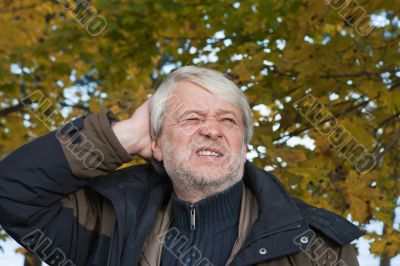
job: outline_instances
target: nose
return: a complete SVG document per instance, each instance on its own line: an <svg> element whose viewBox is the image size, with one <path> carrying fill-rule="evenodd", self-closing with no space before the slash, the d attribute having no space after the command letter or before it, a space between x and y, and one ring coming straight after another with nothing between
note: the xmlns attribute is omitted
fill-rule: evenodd
<svg viewBox="0 0 400 266"><path fill-rule="evenodd" d="M203 124L200 129L200 133L201 135L212 139L216 139L221 136L222 136L222 130L218 122L215 118L208 118L207 120L203 122Z"/></svg>

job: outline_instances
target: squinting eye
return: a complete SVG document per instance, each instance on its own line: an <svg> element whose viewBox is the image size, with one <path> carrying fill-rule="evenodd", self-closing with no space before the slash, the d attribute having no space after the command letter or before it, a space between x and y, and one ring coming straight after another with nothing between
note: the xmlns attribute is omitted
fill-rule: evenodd
<svg viewBox="0 0 400 266"><path fill-rule="evenodd" d="M233 124L235 124L235 121L233 119L229 118L225 118L222 120L226 123Z"/></svg>
<svg viewBox="0 0 400 266"><path fill-rule="evenodd" d="M192 125L197 124L201 121L200 120L199 118L188 118L189 119L185 119L183 122L184 125Z"/></svg>

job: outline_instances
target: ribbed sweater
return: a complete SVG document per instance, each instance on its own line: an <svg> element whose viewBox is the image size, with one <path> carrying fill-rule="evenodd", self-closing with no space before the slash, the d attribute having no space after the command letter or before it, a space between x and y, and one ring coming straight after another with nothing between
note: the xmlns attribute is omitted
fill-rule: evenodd
<svg viewBox="0 0 400 266"><path fill-rule="evenodd" d="M193 265L225 265L231 253L235 241L238 235L238 227L240 215L241 203L243 187L243 182L240 181L226 190L211 196L195 203L186 202L177 198L174 192L171 198L173 220L166 236L162 254L162 266Z"/></svg>

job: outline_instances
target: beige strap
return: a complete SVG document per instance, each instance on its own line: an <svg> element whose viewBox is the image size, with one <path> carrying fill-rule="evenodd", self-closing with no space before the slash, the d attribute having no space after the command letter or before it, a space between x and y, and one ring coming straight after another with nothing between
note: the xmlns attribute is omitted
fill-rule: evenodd
<svg viewBox="0 0 400 266"><path fill-rule="evenodd" d="M165 239L166 233L168 230L172 221L172 216L171 199L167 204L166 208L159 211L152 229L150 233L146 239L142 250L141 257L139 261L139 266L153 266L160 265L163 246Z"/></svg>
<svg viewBox="0 0 400 266"><path fill-rule="evenodd" d="M251 228L258 216L258 206L257 201L254 195L249 188L243 185L243 192L241 208L240 217L239 223L238 236L233 246L231 254L226 264L229 265L240 250L243 245L248 234Z"/></svg>

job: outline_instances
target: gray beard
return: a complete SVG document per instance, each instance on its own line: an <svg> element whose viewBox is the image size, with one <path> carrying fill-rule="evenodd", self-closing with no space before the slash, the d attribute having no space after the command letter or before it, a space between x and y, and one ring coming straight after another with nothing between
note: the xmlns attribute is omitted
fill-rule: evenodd
<svg viewBox="0 0 400 266"><path fill-rule="evenodd" d="M182 156L179 158L172 158L173 151L172 150L172 146L168 143L164 143L164 151L163 161L164 167L173 184L174 190L178 191L181 195L188 196L199 195L204 198L225 190L237 183L243 177L244 165L244 153L242 148L238 157L227 165L227 172L223 175L219 177L209 178L204 175L196 174L190 167L187 162L180 158L189 158L186 156ZM188 152L194 149L188 148Z"/></svg>

